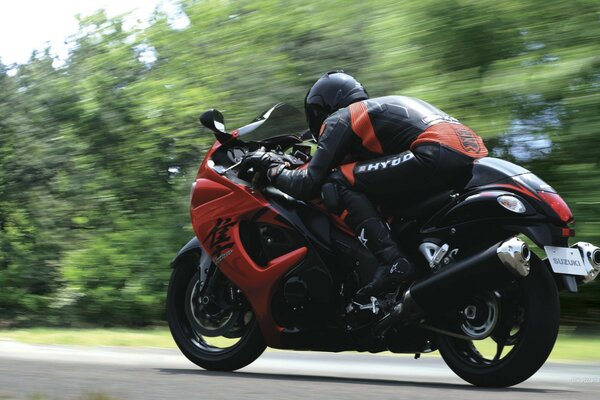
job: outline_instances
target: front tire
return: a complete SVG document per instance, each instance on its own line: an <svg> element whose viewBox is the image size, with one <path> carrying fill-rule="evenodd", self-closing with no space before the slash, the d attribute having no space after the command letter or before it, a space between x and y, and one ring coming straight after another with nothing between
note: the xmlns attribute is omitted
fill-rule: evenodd
<svg viewBox="0 0 600 400"><path fill-rule="evenodd" d="M504 355L500 346L492 358L484 355L476 348L477 340L467 340L439 334L436 341L440 352L447 365L460 377L471 384L482 387L507 387L521 383L533 375L544 363L550 354L557 338L559 324L560 308L558 292L551 273L538 258L536 263L532 258L531 273L525 278L518 279L512 289L517 295L508 299L518 306L511 307L507 302L505 309L510 309L500 318L513 318L517 312L520 317L509 322L513 331L503 343L512 348Z"/></svg>
<svg viewBox="0 0 600 400"><path fill-rule="evenodd" d="M223 312L215 311L213 306L211 313L206 319L197 316L204 316L202 307L206 307L196 298L199 286L198 271L198 257L190 256L174 267L169 284L167 298L167 317L171 333L178 347L187 358L197 365L207 370L226 371L232 371L245 367L257 359L264 351L266 347L265 343L253 313L244 297L230 312ZM227 293L235 287L222 275L223 282L219 285L229 285L225 288ZM216 326L204 327L209 318ZM233 323L226 318L236 318Z"/></svg>

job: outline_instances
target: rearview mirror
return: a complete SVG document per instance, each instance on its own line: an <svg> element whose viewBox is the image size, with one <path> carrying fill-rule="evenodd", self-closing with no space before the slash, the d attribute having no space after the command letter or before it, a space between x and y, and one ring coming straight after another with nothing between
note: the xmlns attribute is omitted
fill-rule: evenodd
<svg viewBox="0 0 600 400"><path fill-rule="evenodd" d="M214 132L215 134L220 135L227 134L225 127L224 117L219 111L215 109L211 109L203 113L199 118L202 125Z"/></svg>

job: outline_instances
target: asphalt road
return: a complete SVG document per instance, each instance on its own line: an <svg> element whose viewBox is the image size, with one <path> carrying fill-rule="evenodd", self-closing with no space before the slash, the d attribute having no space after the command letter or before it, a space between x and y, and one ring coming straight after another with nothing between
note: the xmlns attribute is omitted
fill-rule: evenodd
<svg viewBox="0 0 600 400"><path fill-rule="evenodd" d="M232 373L219 373L202 370L189 362L176 350L72 347L60 346L36 346L0 340L0 399L51 399L106 400L100 394L116 400L143 399L262 399L312 399L359 399L363 400L396 399L503 399L600 399L600 364L547 364L528 381L512 388L504 389L481 389L470 386L454 375L439 358L428 357L415 360L411 358L386 355L340 354L272 351L266 353L254 363L242 370Z"/></svg>

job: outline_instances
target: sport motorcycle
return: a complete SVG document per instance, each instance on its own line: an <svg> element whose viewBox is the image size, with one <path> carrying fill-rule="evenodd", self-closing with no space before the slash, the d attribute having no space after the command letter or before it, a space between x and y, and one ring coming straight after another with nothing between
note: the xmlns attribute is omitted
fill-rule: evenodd
<svg viewBox="0 0 600 400"><path fill-rule="evenodd" d="M206 370L233 371L252 363L268 348L336 352L346 351L408 353L420 354L438 351L451 369L466 382L482 387L506 387L525 381L541 367L553 349L559 327L559 291L577 292L579 286L594 280L600 271L600 248L582 241L571 245L573 214L556 191L533 173L515 164L491 157L476 160L464 181L445 191L424 196L384 199L379 206L401 248L405 251L417 269L415 281L361 304L353 300L358 289L370 281L378 263L340 218L327 211L321 200L299 201L269 185L260 173L244 167L243 159L256 151L276 151L294 168L305 168L314 145L301 112L281 102L238 130L227 131L222 113L213 109L202 114L200 120L217 138L202 162L191 190L191 221L195 235L174 257L167 298L167 316L172 336L185 357Z"/></svg>

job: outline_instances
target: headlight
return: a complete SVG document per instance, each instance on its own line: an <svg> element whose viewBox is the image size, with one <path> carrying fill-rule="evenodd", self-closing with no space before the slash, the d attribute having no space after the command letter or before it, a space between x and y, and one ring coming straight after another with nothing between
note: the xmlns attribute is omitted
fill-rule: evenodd
<svg viewBox="0 0 600 400"><path fill-rule="evenodd" d="M502 195L497 197L497 201L501 206L510 211L521 214L526 212L526 208L522 201L515 197L510 195Z"/></svg>

